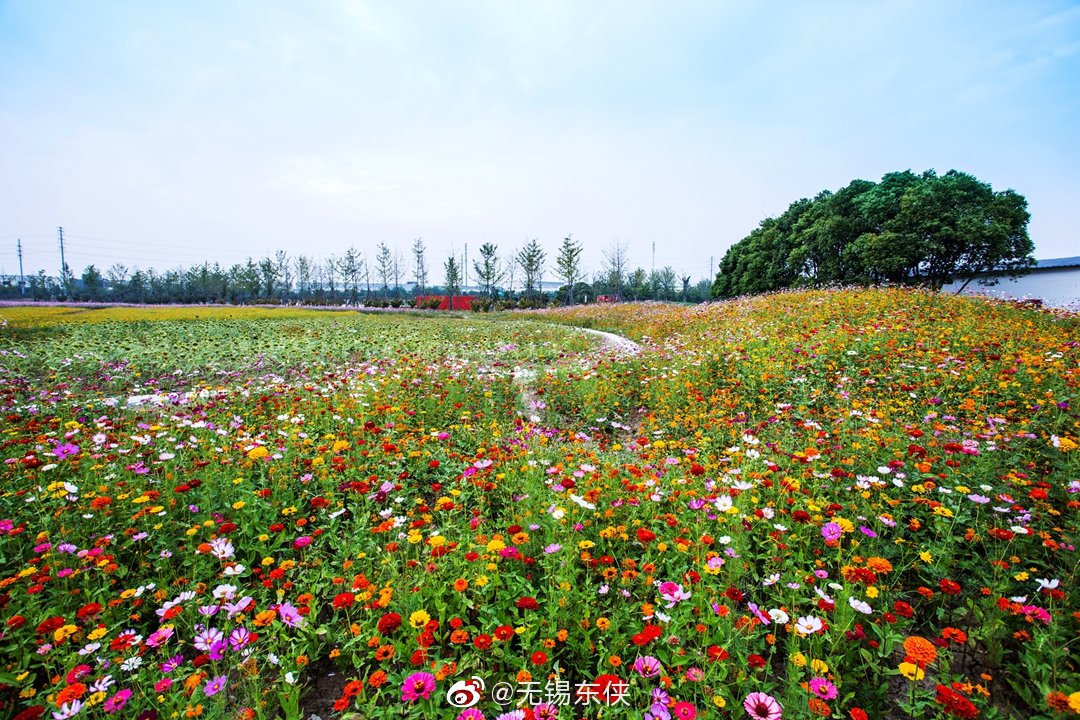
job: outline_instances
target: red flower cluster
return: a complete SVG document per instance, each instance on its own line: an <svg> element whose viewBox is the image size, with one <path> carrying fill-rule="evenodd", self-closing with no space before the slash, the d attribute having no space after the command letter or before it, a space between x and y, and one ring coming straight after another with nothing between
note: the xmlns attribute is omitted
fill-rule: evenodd
<svg viewBox="0 0 1080 720"><path fill-rule="evenodd" d="M647 624L642 631L636 634L632 638L632 642L636 645L643 646L661 637L662 631L659 626L652 624Z"/></svg>
<svg viewBox="0 0 1080 720"><path fill-rule="evenodd" d="M936 702L944 706L945 711L952 716L969 720L973 720L978 717L979 712L975 705L962 695L948 687L940 684L936 686Z"/></svg>

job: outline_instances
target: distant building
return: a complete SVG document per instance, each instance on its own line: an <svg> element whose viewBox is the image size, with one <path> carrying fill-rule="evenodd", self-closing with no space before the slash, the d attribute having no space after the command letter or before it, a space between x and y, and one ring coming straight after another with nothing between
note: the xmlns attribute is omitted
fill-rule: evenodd
<svg viewBox="0 0 1080 720"><path fill-rule="evenodd" d="M993 273L980 274L963 290L964 294L976 293L1022 300L1040 300L1044 306L1080 310L1080 256L1074 257L1039 260L1030 273L1015 279ZM942 292L955 291L963 285L963 280L943 286ZM998 284L987 286L978 282L985 279L998 279Z"/></svg>

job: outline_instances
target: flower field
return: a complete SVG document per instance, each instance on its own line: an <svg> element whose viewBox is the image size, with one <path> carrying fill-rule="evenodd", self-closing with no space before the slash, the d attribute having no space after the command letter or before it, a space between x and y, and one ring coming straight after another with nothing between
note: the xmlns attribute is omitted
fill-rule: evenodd
<svg viewBox="0 0 1080 720"><path fill-rule="evenodd" d="M1006 305L897 289L785 293L695 307L655 304L588 306L487 318L236 308L0 308L0 458L0 713L3 717L284 718L614 718L1062 718L1080 714L1076 534L1080 495L1077 394L1080 378L1080 320ZM613 348L567 324L613 331L641 343L637 354Z"/></svg>

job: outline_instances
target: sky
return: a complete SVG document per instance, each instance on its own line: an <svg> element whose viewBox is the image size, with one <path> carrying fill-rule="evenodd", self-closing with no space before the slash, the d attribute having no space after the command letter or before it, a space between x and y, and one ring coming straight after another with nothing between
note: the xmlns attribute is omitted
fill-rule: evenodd
<svg viewBox="0 0 1080 720"><path fill-rule="evenodd" d="M1057 0L905 0L878 2L609 1L240 1L0 0L0 272L18 273L17 240L22 239L25 271L59 272L58 226L64 226L66 261L78 276L86 265L168 268L210 261L230 264L283 251L324 259L354 246L372 261L380 241L407 257L414 238L423 238L432 281L442 281L444 258L491 241L504 256L537 237L552 259L569 233L584 247L583 266L590 276L617 242L625 246L632 267L670 267L697 280L709 276L726 249L795 200L897 170L967 171L997 190L1013 189L1028 198L1037 259L1080 254L1080 3Z"/></svg>

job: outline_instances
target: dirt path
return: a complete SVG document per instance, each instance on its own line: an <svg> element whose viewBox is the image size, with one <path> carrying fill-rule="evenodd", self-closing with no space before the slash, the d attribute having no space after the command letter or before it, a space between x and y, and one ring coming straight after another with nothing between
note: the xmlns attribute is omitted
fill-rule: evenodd
<svg viewBox="0 0 1080 720"><path fill-rule="evenodd" d="M613 333L587 328L576 328L583 332L600 336L603 340L604 347L610 348L626 354L637 354L642 351L642 347L637 343L625 337Z"/></svg>
<svg viewBox="0 0 1080 720"><path fill-rule="evenodd" d="M519 389L519 412L533 422L542 422L546 406L535 390L534 384L538 373L544 371L531 367L516 367L513 372L513 378ZM625 355L636 355L642 351L641 345L618 334L586 328L574 328L582 332L592 334L600 337L602 347Z"/></svg>

